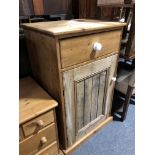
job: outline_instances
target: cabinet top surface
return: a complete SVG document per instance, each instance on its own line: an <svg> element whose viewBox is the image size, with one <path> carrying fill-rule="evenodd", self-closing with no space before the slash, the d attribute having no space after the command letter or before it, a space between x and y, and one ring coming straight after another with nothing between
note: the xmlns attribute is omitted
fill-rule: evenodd
<svg viewBox="0 0 155 155"><path fill-rule="evenodd" d="M31 29L44 32L55 36L69 34L83 32L98 30L103 30L116 28L120 28L126 25L126 23L116 22L105 22L97 20L92 20L80 19L77 19L73 20L67 20L44 22L32 23L28 23L22 24L23 27L27 29Z"/></svg>
<svg viewBox="0 0 155 155"><path fill-rule="evenodd" d="M19 84L19 124L20 124L33 118L57 106L59 104L49 96L34 80L30 77L25 77L27 78L20 79Z"/></svg>

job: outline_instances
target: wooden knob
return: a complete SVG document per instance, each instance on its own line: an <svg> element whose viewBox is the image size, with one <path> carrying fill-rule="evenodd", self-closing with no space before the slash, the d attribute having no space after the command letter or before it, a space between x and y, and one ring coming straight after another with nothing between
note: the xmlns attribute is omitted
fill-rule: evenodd
<svg viewBox="0 0 155 155"><path fill-rule="evenodd" d="M39 120L38 122L37 120L37 125L40 127L44 127L44 121L43 120Z"/></svg>
<svg viewBox="0 0 155 155"><path fill-rule="evenodd" d="M42 137L40 142L41 142L42 145L46 143L47 143L47 138L46 137Z"/></svg>

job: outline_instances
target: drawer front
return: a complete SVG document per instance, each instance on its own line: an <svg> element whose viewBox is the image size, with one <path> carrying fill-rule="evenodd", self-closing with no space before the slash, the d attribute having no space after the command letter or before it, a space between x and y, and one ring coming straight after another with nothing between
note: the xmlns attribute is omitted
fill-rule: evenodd
<svg viewBox="0 0 155 155"><path fill-rule="evenodd" d="M116 30L114 31L105 32L91 35L90 35L78 37L73 38L65 39L60 40L61 57L62 67L63 68L71 66L77 64L94 59L98 57L106 55L112 53L118 53L120 44L121 34L121 30ZM102 49L99 51L92 50L95 42L99 43L102 45Z"/></svg>
<svg viewBox="0 0 155 155"><path fill-rule="evenodd" d="M22 128L23 126L24 135L27 136L31 135L32 134L36 133L45 126L53 122L54 122L54 118L53 111L50 111L46 113L28 122L24 124L23 124Z"/></svg>
<svg viewBox="0 0 155 155"><path fill-rule="evenodd" d="M58 145L56 141L55 142L48 146L43 150L36 154L34 155L58 155Z"/></svg>
<svg viewBox="0 0 155 155"><path fill-rule="evenodd" d="M53 122L53 124L41 130L41 131L34 135L22 141L19 146L20 151L20 155L31 155L36 153L40 151L47 146L53 142L56 141L56 136L55 125Z"/></svg>

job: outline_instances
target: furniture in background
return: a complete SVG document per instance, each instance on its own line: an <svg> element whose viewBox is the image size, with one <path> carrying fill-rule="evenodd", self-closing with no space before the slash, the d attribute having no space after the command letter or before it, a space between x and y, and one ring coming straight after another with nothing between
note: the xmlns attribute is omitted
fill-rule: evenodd
<svg viewBox="0 0 155 155"><path fill-rule="evenodd" d="M112 121L111 112L111 105L113 96L113 92L116 78L117 62L119 52L123 26L125 26L125 23L111 22L104 22L100 21L79 19L79 20L58 21L23 24L29 55L33 75L35 78L49 94L57 100L59 104L57 111L57 118L60 144L64 154L69 154L86 139L108 123Z"/></svg>
<svg viewBox="0 0 155 155"><path fill-rule="evenodd" d="M58 103L49 96L31 77L25 77L20 80L19 87L19 142L19 154L22 155L34 154L37 155L43 155L48 154L53 155L57 155L60 153L59 148L59 143L57 133L57 126L55 113L55 109L58 105Z"/></svg>
<svg viewBox="0 0 155 155"><path fill-rule="evenodd" d="M118 108L113 108L113 113L114 117L116 114L116 116L120 115L121 116L120 120L123 121L125 120L127 114L128 108L132 95L134 95L135 91L134 92L135 86L135 71L133 70L128 71L130 70L128 70L120 69L118 75L116 82L115 89L119 92L124 95L124 99L122 105L117 109ZM114 101L114 104L118 104L117 103L119 99L116 101Z"/></svg>
<svg viewBox="0 0 155 155"><path fill-rule="evenodd" d="M67 18L65 17L70 16L73 14L71 13L72 7L72 1L70 0L51 0L53 1L49 0L19 0L19 15L21 19L29 18L30 21L33 20L33 16L37 16L35 17L36 19L38 15L39 16L44 15L48 15L52 17L60 17L62 19Z"/></svg>
<svg viewBox="0 0 155 155"><path fill-rule="evenodd" d="M135 67L134 65L135 61L135 1L129 0L124 1L124 3L120 0L120 2L116 0L117 1L112 0L106 1L108 0L98 0L98 5L101 10L100 13L100 19L121 20L119 21L123 20L128 24L124 27L123 31L121 45L121 51L119 57L124 61L123 63L125 64L130 63L132 67L132 71L127 69L122 69L119 65L118 68L118 75L115 88L116 90L114 94L114 99L112 111L114 117L116 113L121 115L121 120L124 121L127 113L129 103L133 92L131 91L134 89L134 85L129 82L131 77L131 82L133 78L134 80L134 75L130 77L132 72ZM105 10L110 8L112 9L111 13L107 17L104 13ZM118 10L120 7L120 11ZM122 98L122 94L123 94L123 98ZM122 99L123 99L126 99L122 101ZM102 14L103 11L103 16Z"/></svg>

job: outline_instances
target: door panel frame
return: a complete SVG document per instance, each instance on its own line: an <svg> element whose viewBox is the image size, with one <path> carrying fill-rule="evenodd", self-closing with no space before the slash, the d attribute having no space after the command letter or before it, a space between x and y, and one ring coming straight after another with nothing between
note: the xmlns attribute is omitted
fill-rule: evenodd
<svg viewBox="0 0 155 155"><path fill-rule="evenodd" d="M105 58L101 59L79 67L66 71L63 72L63 77L65 105L66 118L67 132L68 142L68 146L70 146L77 140L79 136L76 136L76 111L75 94L76 90L75 89L75 83L76 81L80 81L85 78L87 78L105 70L109 70L109 74L107 78L108 79L107 88L107 95L105 104L105 117L106 119L109 115L109 111L111 106L111 97L114 87L114 82L112 82L111 78L113 77L115 73L116 65L118 57L118 54L116 54Z"/></svg>

